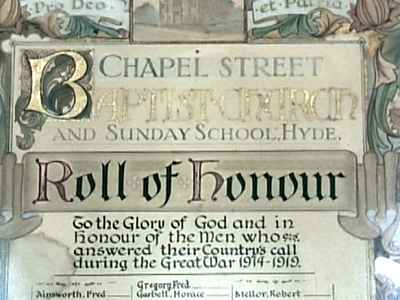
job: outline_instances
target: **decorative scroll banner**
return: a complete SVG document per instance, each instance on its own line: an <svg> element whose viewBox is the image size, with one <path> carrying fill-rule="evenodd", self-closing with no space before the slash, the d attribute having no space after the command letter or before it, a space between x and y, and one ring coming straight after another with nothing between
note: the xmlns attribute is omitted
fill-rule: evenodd
<svg viewBox="0 0 400 300"><path fill-rule="evenodd" d="M67 153L46 154L42 153L30 153L24 156L22 187L23 210L31 212L118 211L186 211L190 210L229 211L279 210L310 211L340 211L351 215L356 215L356 157L352 153L341 151L321 151L319 152L245 152L163 153L81 153L77 154Z"/></svg>
<svg viewBox="0 0 400 300"><path fill-rule="evenodd" d="M42 29L50 38L60 38L64 39L71 38L93 38L97 37L110 38L128 38L129 24L129 0L73 0L69 1L53 0L21 0L21 4L24 8L24 13L29 21Z"/></svg>
<svg viewBox="0 0 400 300"><path fill-rule="evenodd" d="M34 17L47 14L55 10L63 10L73 15L84 15L88 16L97 15L102 15L112 17L119 17L124 14L124 13L128 15L129 11L129 1L125 0L113 0L109 1L99 0L92 1L84 0L73 0L68 2L64 1L56 0L50 0L45 1L41 0L22 0L20 5L25 6L31 17Z"/></svg>
<svg viewBox="0 0 400 300"><path fill-rule="evenodd" d="M356 0L254 0L252 4L252 17L254 24L260 23L266 20L271 17L283 15L296 14L306 14L315 9L322 8L328 9L333 13L339 15L348 17L349 13L351 9L351 5L356 3Z"/></svg>

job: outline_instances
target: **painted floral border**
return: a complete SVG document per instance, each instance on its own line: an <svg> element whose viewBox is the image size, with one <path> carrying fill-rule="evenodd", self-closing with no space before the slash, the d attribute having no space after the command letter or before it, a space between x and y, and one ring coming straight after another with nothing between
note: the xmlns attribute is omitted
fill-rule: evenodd
<svg viewBox="0 0 400 300"><path fill-rule="evenodd" d="M306 14L279 16L275 18L274 24L260 28L250 29L249 36L251 40L262 41L281 39L345 39L349 37L361 37L366 40L369 64L373 66L372 73L373 83L368 101L367 130L369 148L382 158L385 153L391 151L400 152L400 81L399 77L400 63L400 0L358 0L349 12L347 17L337 15L327 9L315 9ZM33 35L43 39L127 39L129 35L128 31L122 28L117 29L105 26L86 16L75 16L59 9L54 10L43 16L31 18L26 8L22 6L18 0L0 0L0 44L4 44L11 36L18 38L28 38ZM3 46L0 50L0 129L0 153L5 153L8 149L8 136L10 88L11 55L5 51ZM375 244L376 256L388 259L393 263L392 267L400 269L400 241L390 241L376 240ZM400 287L395 285L390 278L383 275L377 277L377 300L400 300ZM6 270L5 255L0 255L0 287L5 285ZM0 254L8 250L8 243L0 240ZM6 300L6 292L0 288L0 300Z"/></svg>

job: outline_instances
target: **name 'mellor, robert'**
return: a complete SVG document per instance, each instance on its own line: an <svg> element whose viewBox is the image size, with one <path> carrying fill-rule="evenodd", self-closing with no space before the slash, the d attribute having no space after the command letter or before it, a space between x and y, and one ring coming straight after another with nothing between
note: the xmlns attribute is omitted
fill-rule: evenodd
<svg viewBox="0 0 400 300"><path fill-rule="evenodd" d="M127 197L131 201L135 201L139 198L146 203L152 203L162 208L166 206L174 196L175 187L180 174L177 169L188 166L181 161L173 161L161 171L142 177L141 184L141 195L132 195L127 193L126 176L128 167L132 167L128 175L133 177L135 165L129 166L126 160L117 162L110 161L100 162L97 170L80 167L80 171L83 175L74 176L74 164L67 161L59 160L47 161L36 158L37 171L37 196L32 203L44 205L59 201L66 203L85 203L91 200L106 202L115 201L126 203ZM188 186L191 187L190 196L188 203L203 203L208 199L214 201L225 199L232 203L241 200L254 202L279 200L283 202L296 199L308 202L314 200L320 202L324 200L334 201L340 197L338 193L341 189L343 181L346 177L343 171L331 171L323 172L306 170L286 171L271 171L265 170L261 172L248 170L238 171L234 174L226 174L214 168L222 162L218 160L196 160L189 157L188 162L192 179ZM179 184L181 191L185 189ZM132 192L138 192L135 188Z"/></svg>

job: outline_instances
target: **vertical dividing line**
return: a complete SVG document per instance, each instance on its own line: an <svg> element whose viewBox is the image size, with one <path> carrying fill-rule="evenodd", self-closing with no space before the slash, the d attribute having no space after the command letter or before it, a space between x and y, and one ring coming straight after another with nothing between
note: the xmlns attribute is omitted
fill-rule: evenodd
<svg viewBox="0 0 400 300"><path fill-rule="evenodd" d="M235 299L234 298L234 291L233 284L231 284L231 300Z"/></svg>
<svg viewBox="0 0 400 300"><path fill-rule="evenodd" d="M332 300L335 300L335 284L332 284Z"/></svg>
<svg viewBox="0 0 400 300"><path fill-rule="evenodd" d="M8 274L9 254L9 241L7 240L0 240L0 300L7 300L8 298Z"/></svg>
<svg viewBox="0 0 400 300"><path fill-rule="evenodd" d="M131 298L130 296L131 300L135 299L134 298L133 293L133 286L132 284L130 288L130 292Z"/></svg>

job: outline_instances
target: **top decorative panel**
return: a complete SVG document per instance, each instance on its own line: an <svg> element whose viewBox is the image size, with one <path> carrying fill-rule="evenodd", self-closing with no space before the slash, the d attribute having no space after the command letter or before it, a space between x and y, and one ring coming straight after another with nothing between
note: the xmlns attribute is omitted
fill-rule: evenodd
<svg viewBox="0 0 400 300"><path fill-rule="evenodd" d="M150 43L187 42L241 42L245 41L244 15L244 5L243 0L134 0L132 6L132 41L135 43Z"/></svg>

